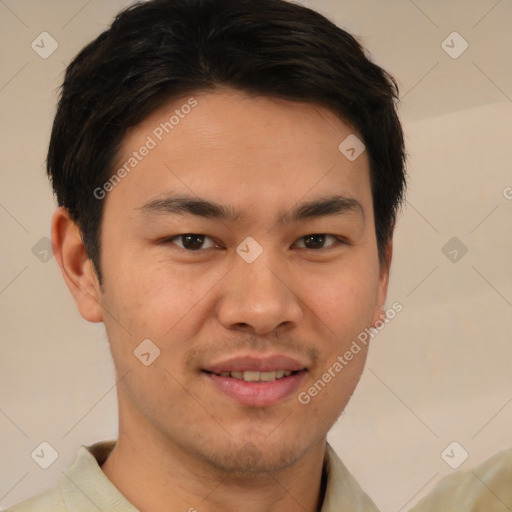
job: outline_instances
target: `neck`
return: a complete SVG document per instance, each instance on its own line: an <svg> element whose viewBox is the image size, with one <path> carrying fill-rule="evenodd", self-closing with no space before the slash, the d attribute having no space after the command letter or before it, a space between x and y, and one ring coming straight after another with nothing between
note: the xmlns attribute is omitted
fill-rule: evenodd
<svg viewBox="0 0 512 512"><path fill-rule="evenodd" d="M179 446L154 432L149 434L122 429L121 424L117 443L101 469L118 490L140 511L165 512L184 511L195 512L232 512L242 510L246 512L295 512L299 509L305 512L316 512L320 510L325 490L325 482L322 478L326 439L322 440L310 449L303 458L293 465L279 471L271 472L236 473L223 471L185 451Z"/></svg>

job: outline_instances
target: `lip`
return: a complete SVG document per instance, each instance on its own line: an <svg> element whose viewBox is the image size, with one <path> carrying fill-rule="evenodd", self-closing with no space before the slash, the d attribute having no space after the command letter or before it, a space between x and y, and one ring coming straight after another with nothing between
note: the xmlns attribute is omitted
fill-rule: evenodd
<svg viewBox="0 0 512 512"><path fill-rule="evenodd" d="M269 382L247 382L243 380L230 377L224 377L204 371L202 373L218 390L234 399L243 405L255 407L265 407L275 405L291 395L296 393L308 371L304 369L285 377Z"/></svg>
<svg viewBox="0 0 512 512"><path fill-rule="evenodd" d="M233 356L224 360L213 363L202 369L208 372L219 374L223 372L240 371L258 371L263 372L268 371L287 370L296 372L308 368L305 363L286 355L280 354L254 355L249 354L244 356Z"/></svg>
<svg viewBox="0 0 512 512"><path fill-rule="evenodd" d="M292 357L283 354L275 353L262 354L253 353L242 355L235 355L219 361L215 361L203 368L202 374L220 391L243 405L261 407L275 405L297 391L307 373L307 364ZM264 372L286 370L294 372L292 375L268 382L247 382L241 379L216 375L225 372L232 372L257 371Z"/></svg>

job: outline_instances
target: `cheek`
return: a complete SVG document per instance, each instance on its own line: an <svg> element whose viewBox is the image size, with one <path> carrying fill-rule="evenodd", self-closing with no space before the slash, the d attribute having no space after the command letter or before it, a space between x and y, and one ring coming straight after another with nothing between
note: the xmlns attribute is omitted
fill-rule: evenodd
<svg viewBox="0 0 512 512"><path fill-rule="evenodd" d="M368 348L361 344L357 348L348 343L343 346L340 345L328 355L321 365L312 373L300 396L302 405L306 400L310 402L306 405L309 417L322 418L324 422L330 429L347 405L358 383L365 365Z"/></svg>
<svg viewBox="0 0 512 512"><path fill-rule="evenodd" d="M371 321L377 299L378 281L378 275L369 264L366 268L363 264L342 268L337 273L336 269L331 269L328 275L309 279L306 283L304 289L309 291L303 296L315 313L333 332L338 334L342 333L344 337L366 327Z"/></svg>
<svg viewBox="0 0 512 512"><path fill-rule="evenodd" d="M314 305L315 314L323 321L318 326L325 335L324 351L321 360L312 377L312 381L321 391L316 391L323 396L315 401L314 407L318 407L318 413L321 414L322 402L331 419L335 420L350 398L358 382L365 365L368 349L368 343L363 342L360 337L371 324L377 299L378 283L378 267L361 257L358 263L354 262L351 266L347 265L337 273L333 273L333 278L324 281L322 286L317 285L316 292L312 295L310 304ZM330 406L326 407L327 402Z"/></svg>
<svg viewBox="0 0 512 512"><path fill-rule="evenodd" d="M212 268L206 271L204 266L189 264L177 264L160 255L152 258L139 258L133 252L129 257L119 261L109 269L109 278L113 286L108 287L108 306L134 339L154 338L162 343L169 337L191 336L195 332L198 316L204 315L212 292L226 273L226 268Z"/></svg>

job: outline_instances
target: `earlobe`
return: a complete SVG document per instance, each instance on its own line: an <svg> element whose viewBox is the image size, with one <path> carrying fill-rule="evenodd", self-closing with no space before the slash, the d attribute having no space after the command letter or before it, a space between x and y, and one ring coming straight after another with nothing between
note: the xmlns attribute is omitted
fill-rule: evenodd
<svg viewBox="0 0 512 512"><path fill-rule="evenodd" d="M101 294L99 283L92 263L87 254L81 238L80 230L64 207L59 207L53 215L51 228L52 244L53 251L67 285L74 298L81 316L91 322L103 322L102 309L100 304Z"/></svg>
<svg viewBox="0 0 512 512"><path fill-rule="evenodd" d="M374 315L373 317L371 326L375 328L377 328L377 324L382 322L385 321L386 315L386 313L383 305L382 304L378 304L375 308Z"/></svg>

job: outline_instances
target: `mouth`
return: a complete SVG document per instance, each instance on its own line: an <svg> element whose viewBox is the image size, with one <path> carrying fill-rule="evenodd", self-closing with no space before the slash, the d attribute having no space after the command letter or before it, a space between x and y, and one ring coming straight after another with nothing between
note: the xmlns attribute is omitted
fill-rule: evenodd
<svg viewBox="0 0 512 512"><path fill-rule="evenodd" d="M264 407L275 406L281 403L298 391L308 372L307 366L301 361L282 355L272 355L262 356L253 354L243 357L233 357L227 360L212 364L201 371L208 385L221 394L235 400L239 404L254 407Z"/></svg>
<svg viewBox="0 0 512 512"><path fill-rule="evenodd" d="M281 370L269 371L226 371L218 373L207 371L209 370L203 370L207 373L210 373L219 377L229 378L241 380L248 382L271 382L285 378L305 370L299 370L295 371L280 369Z"/></svg>

